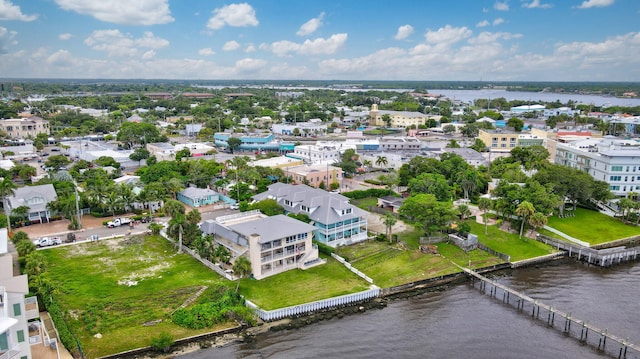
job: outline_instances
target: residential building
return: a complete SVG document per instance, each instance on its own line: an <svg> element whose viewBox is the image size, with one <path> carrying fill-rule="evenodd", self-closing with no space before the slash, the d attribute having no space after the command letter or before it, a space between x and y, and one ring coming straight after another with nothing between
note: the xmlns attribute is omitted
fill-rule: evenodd
<svg viewBox="0 0 640 359"><path fill-rule="evenodd" d="M29 208L28 219L31 222L45 223L50 222L51 214L48 208L49 203L57 200L57 194L52 184L44 184L46 185L27 186L18 188L14 190L14 195L6 198L9 212L21 206L26 206Z"/></svg>
<svg viewBox="0 0 640 359"><path fill-rule="evenodd" d="M346 149L351 148L342 143L325 143L319 142L315 144L296 145L293 152L287 155L291 157L301 159L306 163L315 164L337 163L341 161L342 154Z"/></svg>
<svg viewBox="0 0 640 359"><path fill-rule="evenodd" d="M307 122L297 122L292 124L282 123L273 124L271 127L271 130L274 134L290 136L297 135L304 137L308 137L319 136L323 135L327 133L327 124L323 122L319 119L311 119Z"/></svg>
<svg viewBox="0 0 640 359"><path fill-rule="evenodd" d="M555 163L582 170L590 174L594 179L608 183L610 189L616 196L623 197L627 196L632 192L640 193L640 147L635 141L619 139L608 136L604 138L580 140L566 143L557 142Z"/></svg>
<svg viewBox="0 0 640 359"><path fill-rule="evenodd" d="M328 192L303 185L295 185L280 183L274 183L268 187L267 191L254 196L254 200L273 199L284 208L286 213L304 213L310 218L315 228L314 235L316 240L334 247L341 245L346 245L362 241L367 239L367 212L350 204L348 198L337 193Z"/></svg>
<svg viewBox="0 0 640 359"><path fill-rule="evenodd" d="M548 130L533 128L531 130L531 134L543 139L543 143L550 155L549 160L551 163L555 163L556 153L556 146L558 142L565 143L585 139L598 138L602 138L602 133L599 131L564 131L556 129L552 130Z"/></svg>
<svg viewBox="0 0 640 359"><path fill-rule="evenodd" d="M476 167L483 165L487 165L489 164L486 158L482 154L475 150L467 147L463 148L447 148L445 147L440 150L441 153L452 153L457 155L464 159L469 165Z"/></svg>
<svg viewBox="0 0 640 359"><path fill-rule="evenodd" d="M380 150L385 151L419 151L421 148L421 142L415 137L384 137L384 136L379 139L380 143Z"/></svg>
<svg viewBox="0 0 640 359"><path fill-rule="evenodd" d="M379 110L378 105L377 104L373 104L369 113L369 124L373 126L382 126L386 127L387 123L383 119L383 115L388 115L391 119L390 127L401 127L403 128L411 126L419 127L428 124L429 119L440 120L441 116L429 115L420 112L408 111L401 111Z"/></svg>
<svg viewBox="0 0 640 359"><path fill-rule="evenodd" d="M544 138L532 133L523 133L502 129L491 130L479 129L478 138L482 140L489 148L491 152L509 152L514 148L519 146L524 147L536 145L544 145Z"/></svg>
<svg viewBox="0 0 640 359"><path fill-rule="evenodd" d="M253 152L268 151L291 152L294 148L294 143L276 140L273 133L250 133L240 134L220 132L214 134L214 144L219 147L228 148L228 142L229 138L234 137L239 138L241 142L239 149L239 151L249 151Z"/></svg>
<svg viewBox="0 0 640 359"><path fill-rule="evenodd" d="M197 208L202 206L214 204L220 201L219 194L211 189L206 188L188 187L177 193L177 200L186 204L192 207Z"/></svg>
<svg viewBox="0 0 640 359"><path fill-rule="evenodd" d="M314 164L310 165L305 165L288 167L282 168L286 176L291 178L294 184L305 184L318 189L322 183L325 188L330 188L331 183L338 183L340 186L343 178L343 173L341 168L325 164Z"/></svg>
<svg viewBox="0 0 640 359"><path fill-rule="evenodd" d="M413 156L414 158L413 154L404 154L400 152L371 152L367 151L365 152L358 152L359 158L358 160L362 163L365 163L365 161L369 161L372 165L365 169L377 168L399 170L404 163L408 163Z"/></svg>
<svg viewBox="0 0 640 359"><path fill-rule="evenodd" d="M233 261L240 256L247 256L251 263L252 277L258 280L293 269L306 269L326 262L319 258L319 252L317 247L312 241L315 227L311 225L284 215L266 216L258 210L246 212L225 216L203 222L201 228L204 233L212 235L215 242L225 247L232 253Z"/></svg>
<svg viewBox="0 0 640 359"><path fill-rule="evenodd" d="M6 228L0 228L0 358L32 358L30 343L28 320L34 319L38 317L38 306L36 297L24 298L29 292L27 275L14 276L13 263L13 256L7 252L8 237Z"/></svg>
<svg viewBox="0 0 640 359"><path fill-rule="evenodd" d="M1 119L0 122L0 130L6 132L9 137L17 139L35 138L38 134L42 133L49 134L49 121L36 116L32 116L27 118Z"/></svg>

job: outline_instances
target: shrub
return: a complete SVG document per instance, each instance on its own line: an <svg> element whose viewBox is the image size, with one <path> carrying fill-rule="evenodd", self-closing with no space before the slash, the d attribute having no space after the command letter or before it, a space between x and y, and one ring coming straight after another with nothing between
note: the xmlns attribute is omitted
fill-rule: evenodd
<svg viewBox="0 0 640 359"><path fill-rule="evenodd" d="M343 193L342 195L351 199L360 199L370 197L374 197L378 198L390 195L397 195L389 189L370 188L366 190L357 190Z"/></svg>
<svg viewBox="0 0 640 359"><path fill-rule="evenodd" d="M169 352L171 347L174 343L174 340L170 333L162 332L159 336L152 338L151 343L151 347L160 352L167 353Z"/></svg>
<svg viewBox="0 0 640 359"><path fill-rule="evenodd" d="M335 248L332 247L321 242L317 241L314 240L314 243L318 246L319 252L324 254L328 256L332 256L330 255L335 252Z"/></svg>

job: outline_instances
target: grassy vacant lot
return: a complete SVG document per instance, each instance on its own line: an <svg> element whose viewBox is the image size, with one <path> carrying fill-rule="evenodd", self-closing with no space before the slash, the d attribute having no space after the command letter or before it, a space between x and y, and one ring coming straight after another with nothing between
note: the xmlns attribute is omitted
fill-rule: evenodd
<svg viewBox="0 0 640 359"><path fill-rule="evenodd" d="M529 239L524 236L520 240L519 235L502 231L496 226L488 226L488 234L484 235L484 225L471 220L468 221L471 228L471 233L478 235L478 238L481 243L496 251L510 255L512 262L536 257L549 254L555 251L552 247L546 245L533 239Z"/></svg>
<svg viewBox="0 0 640 359"><path fill-rule="evenodd" d="M165 240L156 236L141 237L135 236L129 239L115 239L55 248L42 251L48 260L48 271L51 281L56 286L55 298L66 313L66 320L72 331L82 344L86 357L93 358L150 345L151 339L163 332L169 333L176 339L235 325L230 323L217 328L195 331L177 326L169 320L169 315L202 286L233 285L208 269L186 254L177 255L174 248ZM143 325L153 321L160 321L157 325L147 326ZM99 333L103 336L99 340L94 335Z"/></svg>
<svg viewBox="0 0 640 359"><path fill-rule="evenodd" d="M242 279L240 286L240 293L246 298L263 309L270 310L314 301L356 292L363 291L369 288L369 284L332 258L327 258L327 263L305 270L293 270L260 280Z"/></svg>
<svg viewBox="0 0 640 359"><path fill-rule="evenodd" d="M570 236L589 243L593 245L629 237L640 235L640 228L632 225L627 225L618 220L595 211L582 208L577 208L574 217L562 218L555 216L549 217L548 222L548 226L558 230ZM559 235L553 235L555 238Z"/></svg>
<svg viewBox="0 0 640 359"><path fill-rule="evenodd" d="M501 259L479 249L473 250L467 253L453 244L443 242L438 244L437 245L439 253L448 259L461 266L471 268L471 269L491 266L496 264L503 263Z"/></svg>
<svg viewBox="0 0 640 359"><path fill-rule="evenodd" d="M365 197L367 198L358 199L354 199L349 202L357 207L367 211L369 210L369 207L373 207L377 205L377 198L375 197Z"/></svg>
<svg viewBox="0 0 640 359"><path fill-rule="evenodd" d="M461 271L446 259L441 256L421 253L417 250L406 250L390 245L385 242L368 241L346 247L340 247L338 254L349 259L352 265L373 279L375 284L380 287L389 287Z"/></svg>

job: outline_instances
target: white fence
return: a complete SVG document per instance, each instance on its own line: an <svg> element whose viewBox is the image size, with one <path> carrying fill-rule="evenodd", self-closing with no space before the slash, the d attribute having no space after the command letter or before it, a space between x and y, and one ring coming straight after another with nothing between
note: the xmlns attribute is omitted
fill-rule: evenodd
<svg viewBox="0 0 640 359"><path fill-rule="evenodd" d="M352 266L352 265L343 258L341 256L334 254L336 253L331 253L331 256L339 262L343 264L345 267L368 282L368 283L373 284L373 280L365 274L360 271Z"/></svg>
<svg viewBox="0 0 640 359"><path fill-rule="evenodd" d="M280 319L314 312L326 309L338 308L347 305L354 303L366 301L379 296L380 290L377 286L372 286L372 288L365 291L317 301L278 309L270 311L266 311L260 308L248 300L245 300L247 306L253 308L258 316L265 321L271 321Z"/></svg>

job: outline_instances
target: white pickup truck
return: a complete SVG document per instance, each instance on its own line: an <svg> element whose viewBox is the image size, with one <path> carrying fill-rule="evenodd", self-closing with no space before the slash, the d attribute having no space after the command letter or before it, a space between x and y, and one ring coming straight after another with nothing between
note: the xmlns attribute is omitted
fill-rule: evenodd
<svg viewBox="0 0 640 359"><path fill-rule="evenodd" d="M45 247L49 246L58 245L62 243L61 239L57 237L43 237L33 242L38 247Z"/></svg>
<svg viewBox="0 0 640 359"><path fill-rule="evenodd" d="M109 228L113 228L118 227L124 225L130 224L133 221L129 218L124 217L122 218L117 218L112 221L107 222L106 226Z"/></svg>

